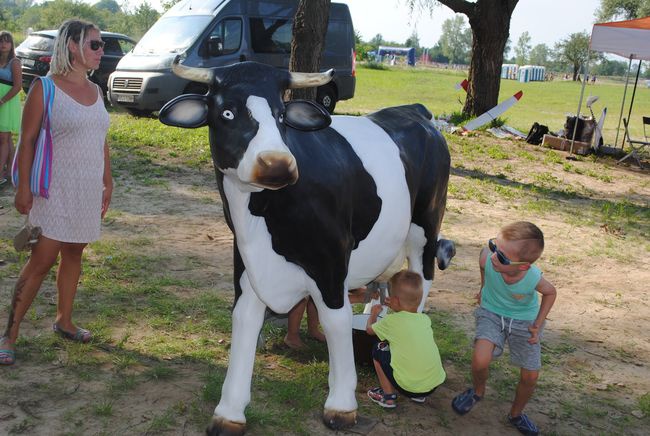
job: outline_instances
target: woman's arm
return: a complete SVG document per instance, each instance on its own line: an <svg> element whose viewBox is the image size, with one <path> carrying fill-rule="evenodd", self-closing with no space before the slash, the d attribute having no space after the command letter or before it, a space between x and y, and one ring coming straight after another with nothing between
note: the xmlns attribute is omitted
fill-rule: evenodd
<svg viewBox="0 0 650 436"><path fill-rule="evenodd" d="M26 214L31 210L33 200L33 196L30 189L30 177L34 156L34 146L39 134L43 115L43 89L40 80L33 84L31 88L24 106L19 147L17 159L17 164L20 177L19 178L15 199L15 206L19 213Z"/></svg>
<svg viewBox="0 0 650 436"><path fill-rule="evenodd" d="M18 58L13 58L12 63L13 85L11 89L5 95L0 98L0 104L4 104L20 92L22 85L22 72L21 63Z"/></svg>
<svg viewBox="0 0 650 436"><path fill-rule="evenodd" d="M105 142L104 149L104 167L103 182L104 188L102 200L102 204L101 217L104 217L109 207L111 201L113 188L113 182L111 170L110 155L109 147L107 142Z"/></svg>

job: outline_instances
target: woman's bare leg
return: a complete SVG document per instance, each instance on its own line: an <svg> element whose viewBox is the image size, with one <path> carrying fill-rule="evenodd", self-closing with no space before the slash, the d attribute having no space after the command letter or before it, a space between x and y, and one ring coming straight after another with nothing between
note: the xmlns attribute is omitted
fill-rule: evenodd
<svg viewBox="0 0 650 436"><path fill-rule="evenodd" d="M63 330L74 334L78 328L72 323L72 312L75 297L81 272L81 264L83 251L87 244L83 243L63 243L61 249L61 259L58 270L57 275L58 301L57 308L56 324Z"/></svg>
<svg viewBox="0 0 650 436"><path fill-rule="evenodd" d="M23 268L17 281L14 290L7 326L3 335L2 343L5 347L9 345L13 346L17 340L20 324L38 292L44 279L56 261L61 246L60 242L41 236L38 243L33 247L31 255L27 263Z"/></svg>

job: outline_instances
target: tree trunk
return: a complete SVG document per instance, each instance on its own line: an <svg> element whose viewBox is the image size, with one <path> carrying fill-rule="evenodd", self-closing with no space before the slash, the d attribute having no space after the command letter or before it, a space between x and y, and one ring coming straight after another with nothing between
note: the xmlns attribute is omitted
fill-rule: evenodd
<svg viewBox="0 0 650 436"><path fill-rule="evenodd" d="M328 27L330 0L300 0L295 17L293 27L293 35L289 70L293 72L318 72L322 55L325 45L325 38ZM293 89L289 94L289 99L307 99L314 100L316 96L316 88Z"/></svg>
<svg viewBox="0 0 650 436"><path fill-rule="evenodd" d="M458 13L463 13L468 17L473 36L472 45L472 56L468 76L469 85L463 113L472 116L478 116L495 106L498 102L500 83L501 68L503 61L503 52L509 36L510 19L518 0L479 0L472 2L461 0L437 0Z"/></svg>

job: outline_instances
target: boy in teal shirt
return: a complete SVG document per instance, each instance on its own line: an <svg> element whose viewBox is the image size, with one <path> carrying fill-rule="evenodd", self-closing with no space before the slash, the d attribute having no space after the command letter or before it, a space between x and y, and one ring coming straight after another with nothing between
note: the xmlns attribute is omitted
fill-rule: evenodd
<svg viewBox="0 0 650 436"><path fill-rule="evenodd" d="M522 412L534 391L541 366L541 347L540 342L545 320L556 299L556 288L544 278L541 271L533 264L542 254L544 247L543 232L530 222L516 222L502 227L496 238L489 240L488 245L481 250L479 261L481 276L481 290L477 296L480 307L475 311L476 323L476 332L472 362L473 387L455 397L451 407L461 415L469 412L476 403L481 400L485 393L489 365L492 359L502 355L506 340L509 346L511 363L520 367L520 379L508 419L522 434L536 435L540 432L533 422ZM542 295L541 305L538 300L538 293Z"/></svg>
<svg viewBox="0 0 650 436"><path fill-rule="evenodd" d="M423 295L421 275L410 271L400 271L390 279L390 295L385 302L393 312L377 322L378 316L383 306L379 304L372 307L366 330L368 334L378 336L382 341L373 350L373 360L380 386L369 390L367 394L371 400L385 408L396 408L397 391L417 402L422 403L445 379L446 375L442 365L438 349L435 343L430 318L426 315L417 311Z"/></svg>

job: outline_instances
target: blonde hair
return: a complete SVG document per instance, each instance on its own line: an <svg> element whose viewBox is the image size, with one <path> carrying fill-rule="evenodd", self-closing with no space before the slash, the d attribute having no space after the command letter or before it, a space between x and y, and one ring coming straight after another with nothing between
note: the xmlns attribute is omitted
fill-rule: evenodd
<svg viewBox="0 0 650 436"><path fill-rule="evenodd" d="M65 75L72 71L72 55L69 48L70 41L80 44L81 47L85 41L86 33L92 29L100 31L98 27L94 24L86 21L73 19L67 20L62 24L58 30L58 34L55 41L53 55L51 60L50 69L51 74L56 74ZM80 54L83 61L85 61L82 48Z"/></svg>
<svg viewBox="0 0 650 436"><path fill-rule="evenodd" d="M0 31L0 41L4 41L12 43L11 44L11 49L8 55L7 62L15 57L15 46L12 34L10 32L3 30L4 31Z"/></svg>
<svg viewBox="0 0 650 436"><path fill-rule="evenodd" d="M402 270L391 277L389 281L391 294L398 297L405 309L416 310L421 302L423 295L423 288L422 279L420 275L414 272L406 270Z"/></svg>
<svg viewBox="0 0 650 436"><path fill-rule="evenodd" d="M519 221L507 225L501 228L500 235L503 239L510 241L519 242L517 255L520 260L532 263L536 261L541 255L544 249L544 236L542 231L533 223L523 221Z"/></svg>

